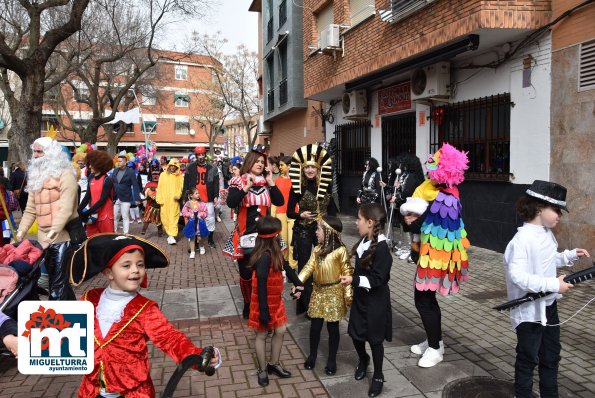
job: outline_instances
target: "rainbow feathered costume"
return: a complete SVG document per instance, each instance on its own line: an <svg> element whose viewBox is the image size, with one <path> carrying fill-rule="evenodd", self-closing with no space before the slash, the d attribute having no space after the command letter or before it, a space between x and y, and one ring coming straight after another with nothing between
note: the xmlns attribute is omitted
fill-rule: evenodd
<svg viewBox="0 0 595 398"><path fill-rule="evenodd" d="M418 187L413 195L430 203L430 208L421 227L420 255L416 272L415 283L416 289L422 291L428 290L437 291L444 295L458 292L460 282L468 281L468 258L466 250L470 245L461 215L462 207L459 198L459 192L455 185L463 181L463 176L468 161L465 153L457 150L449 144L445 144L425 163L431 177Z"/></svg>

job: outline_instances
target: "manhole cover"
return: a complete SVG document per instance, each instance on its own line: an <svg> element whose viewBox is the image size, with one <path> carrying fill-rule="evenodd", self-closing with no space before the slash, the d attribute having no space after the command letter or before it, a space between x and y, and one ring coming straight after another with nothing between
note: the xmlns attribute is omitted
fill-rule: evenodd
<svg viewBox="0 0 595 398"><path fill-rule="evenodd" d="M514 397L514 384L508 381L500 380L488 377L472 377L468 378L456 380L446 385L443 391L442 398L503 398Z"/></svg>

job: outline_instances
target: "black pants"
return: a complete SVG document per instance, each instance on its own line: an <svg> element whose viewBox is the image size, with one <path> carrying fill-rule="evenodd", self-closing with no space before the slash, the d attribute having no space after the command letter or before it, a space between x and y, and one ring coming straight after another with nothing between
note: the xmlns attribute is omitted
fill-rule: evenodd
<svg viewBox="0 0 595 398"><path fill-rule="evenodd" d="M517 338L515 370L515 393L517 398L528 398L532 396L533 374L534 368L538 365L540 398L558 398L558 384L557 379L561 348L560 339L560 326L544 326L539 323L523 322L516 328ZM554 325L559 323L557 308L557 303L555 302L546 308L547 325Z"/></svg>
<svg viewBox="0 0 595 398"><path fill-rule="evenodd" d="M69 282L70 275L68 270L70 265L67 261L72 254L72 252L68 254L70 243L68 242L60 242L62 243L50 244L46 250L45 259L45 267L48 274L50 290L49 300L77 300Z"/></svg>
<svg viewBox="0 0 595 398"><path fill-rule="evenodd" d="M369 344L372 352L372 357L374 368L373 378L378 379L384 379L382 368L383 364L384 350L383 343L376 344ZM363 341L352 339L352 340L360 362L367 362L369 359L365 349L365 341Z"/></svg>
<svg viewBox="0 0 595 398"><path fill-rule="evenodd" d="M439 349L439 343L442 338L441 323L441 311L436 298L436 291L420 291L414 288L414 302L420 316L425 329L429 346L435 349Z"/></svg>
<svg viewBox="0 0 595 398"><path fill-rule="evenodd" d="M300 272L309 260L314 246L317 245L316 230L316 223L314 223L312 227L304 228L299 225L294 226L293 234L294 256L298 263L298 272ZM300 297L296 303L296 314L298 315L307 311L313 287L312 286L312 276L304 284L304 289Z"/></svg>

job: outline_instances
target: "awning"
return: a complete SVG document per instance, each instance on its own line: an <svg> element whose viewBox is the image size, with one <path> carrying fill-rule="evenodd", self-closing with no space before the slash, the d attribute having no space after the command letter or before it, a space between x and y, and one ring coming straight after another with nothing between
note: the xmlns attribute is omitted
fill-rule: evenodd
<svg viewBox="0 0 595 398"><path fill-rule="evenodd" d="M459 54L469 51L473 51L477 49L479 45L479 35L472 34L467 36L446 44L429 50L396 63L386 68L368 75L352 81L345 84L346 91L356 90L373 86L379 84L383 81L401 73L420 68L442 61L448 60Z"/></svg>
<svg viewBox="0 0 595 398"><path fill-rule="evenodd" d="M0 129L3 129L5 125L5 124L2 118L0 118Z"/></svg>

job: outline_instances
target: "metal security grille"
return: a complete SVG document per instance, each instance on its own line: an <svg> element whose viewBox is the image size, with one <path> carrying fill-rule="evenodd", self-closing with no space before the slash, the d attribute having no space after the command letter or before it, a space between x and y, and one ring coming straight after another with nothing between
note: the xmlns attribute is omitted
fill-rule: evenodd
<svg viewBox="0 0 595 398"><path fill-rule="evenodd" d="M392 117L382 117L382 155L381 164L385 164L390 158L395 156L402 152L406 152L415 154L416 126L415 112L411 112Z"/></svg>
<svg viewBox="0 0 595 398"><path fill-rule="evenodd" d="M335 126L335 135L337 142L337 149L339 154L338 171L339 175L344 176L361 176L364 166L365 160L371 156L371 124L369 120L362 120Z"/></svg>
<svg viewBox="0 0 595 398"><path fill-rule="evenodd" d="M469 168L466 173L466 180L488 180L509 181L510 173L510 115L513 104L510 99L510 94L506 93L442 106L433 107L431 111L430 152L435 152L445 142L468 152L469 162Z"/></svg>

